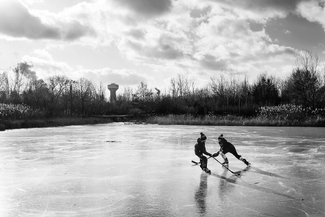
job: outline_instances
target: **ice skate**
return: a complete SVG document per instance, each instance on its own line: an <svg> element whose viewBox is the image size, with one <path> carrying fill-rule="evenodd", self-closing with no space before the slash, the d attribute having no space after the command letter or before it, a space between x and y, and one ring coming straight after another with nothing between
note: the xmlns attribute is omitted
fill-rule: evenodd
<svg viewBox="0 0 325 217"><path fill-rule="evenodd" d="M229 166L229 162L226 158L225 161L221 164L224 166L228 168Z"/></svg>
<svg viewBox="0 0 325 217"><path fill-rule="evenodd" d="M245 159L242 159L243 162L248 166L252 165Z"/></svg>
<svg viewBox="0 0 325 217"><path fill-rule="evenodd" d="M207 168L203 168L205 169L201 169L208 174L211 174L211 171Z"/></svg>

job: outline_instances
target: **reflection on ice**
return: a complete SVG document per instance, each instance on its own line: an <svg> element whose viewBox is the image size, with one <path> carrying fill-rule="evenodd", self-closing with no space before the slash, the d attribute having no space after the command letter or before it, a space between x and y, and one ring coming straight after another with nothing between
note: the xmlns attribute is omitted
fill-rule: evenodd
<svg viewBox="0 0 325 217"><path fill-rule="evenodd" d="M25 216L152 216L279 216L325 216L325 136L322 128L231 127L195 126L171 126L108 124L106 125L80 126L5 131L0 133L0 216L8 217ZM209 161L208 167L212 170L212 175L203 174L199 166L192 166L191 160L198 160L194 154L193 147L200 132L203 131L208 137L206 148L213 153L220 148L212 141L222 133L228 137L253 165L248 168L229 154L231 171L242 171L241 176L235 176L215 161Z"/></svg>
<svg viewBox="0 0 325 217"><path fill-rule="evenodd" d="M207 185L208 175L204 173L202 173L200 177L200 182L199 187L195 193L195 200L197 205L198 211L198 213L203 214L206 212L206 203L207 189Z"/></svg>

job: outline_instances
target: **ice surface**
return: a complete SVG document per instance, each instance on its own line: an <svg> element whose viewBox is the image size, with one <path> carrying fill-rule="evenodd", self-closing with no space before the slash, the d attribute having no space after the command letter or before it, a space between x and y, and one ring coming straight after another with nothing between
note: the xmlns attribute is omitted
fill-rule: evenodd
<svg viewBox="0 0 325 217"><path fill-rule="evenodd" d="M325 128L245 127L182 126L137 125L120 123L99 125L32 129L9 130L0 133L0 217L14 216L123 216L128 217L159 216L163 217L174 216L225 216L229 217L300 216L320 217L325 216ZM252 163L250 169L230 154L227 154L231 171L242 171L241 176L235 176L211 158L207 164L213 173L209 175L202 172L199 166L195 166L191 161L199 161L194 154L193 147L200 132L204 132L208 138L206 145L208 152L216 152L219 147L214 141L221 133L236 146L238 153Z"/></svg>

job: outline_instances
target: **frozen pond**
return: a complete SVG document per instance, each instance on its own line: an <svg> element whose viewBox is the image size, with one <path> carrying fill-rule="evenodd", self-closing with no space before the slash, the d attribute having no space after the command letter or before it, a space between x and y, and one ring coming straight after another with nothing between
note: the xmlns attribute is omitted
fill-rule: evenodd
<svg viewBox="0 0 325 217"><path fill-rule="evenodd" d="M186 216L263 217L303 216L318 217L325 216L325 128L248 127L132 125L119 123L101 125L32 129L9 130L0 133L0 217L37 216L61 216L150 217ZM206 145L208 152L216 152L220 147L212 139L216 139L221 133L236 146L238 152L252 164L251 168L246 168L245 164L228 153L231 171L244 170L239 178L223 168L214 160L210 158L208 166L212 173L210 176L202 172L199 166L194 166L191 160L198 161L193 148L200 132L204 132L208 138ZM222 160L220 156L216 159Z"/></svg>

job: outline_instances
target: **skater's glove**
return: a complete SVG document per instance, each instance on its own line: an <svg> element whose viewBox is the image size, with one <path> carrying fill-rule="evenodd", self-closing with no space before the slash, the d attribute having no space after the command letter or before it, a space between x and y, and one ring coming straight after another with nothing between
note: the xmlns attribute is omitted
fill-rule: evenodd
<svg viewBox="0 0 325 217"><path fill-rule="evenodd" d="M219 154L219 152L215 153L211 156L213 157L217 157Z"/></svg>

